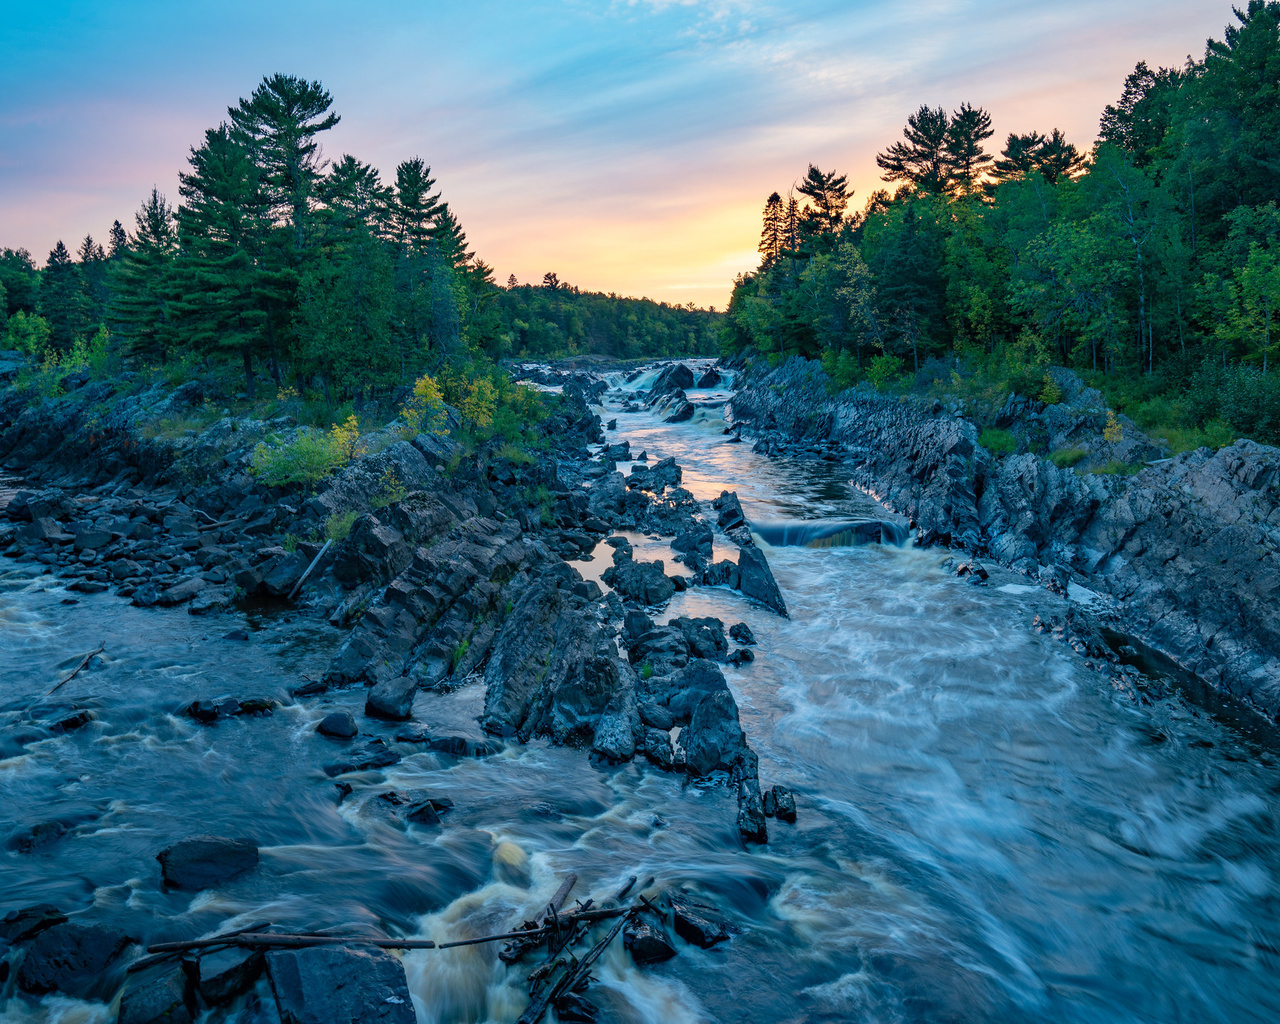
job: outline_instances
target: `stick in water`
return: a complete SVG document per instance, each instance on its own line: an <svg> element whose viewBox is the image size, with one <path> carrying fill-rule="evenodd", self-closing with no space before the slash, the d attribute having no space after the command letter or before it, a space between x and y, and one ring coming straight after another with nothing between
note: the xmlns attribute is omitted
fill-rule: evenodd
<svg viewBox="0 0 1280 1024"><path fill-rule="evenodd" d="M74 679L88 664L91 659L97 655L101 654L105 648L105 641L102 641L97 649L86 654L76 668L65 678L44 695L46 697L50 696L64 685Z"/></svg>
<svg viewBox="0 0 1280 1024"><path fill-rule="evenodd" d="M333 543L332 539L328 539L290 592L287 599L291 601L329 548Z"/></svg>

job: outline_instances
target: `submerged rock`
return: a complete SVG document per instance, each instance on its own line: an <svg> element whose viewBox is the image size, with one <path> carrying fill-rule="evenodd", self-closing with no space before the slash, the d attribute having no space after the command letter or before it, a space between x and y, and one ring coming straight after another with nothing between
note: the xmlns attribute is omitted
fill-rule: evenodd
<svg viewBox="0 0 1280 1024"><path fill-rule="evenodd" d="M197 890L211 887L254 868L258 863L258 848L249 840L203 835L185 839L165 849L158 855L165 884L178 889Z"/></svg>
<svg viewBox="0 0 1280 1024"><path fill-rule="evenodd" d="M634 962L639 966L662 962L670 959L676 955L676 950L664 928L653 924L641 918L633 918L624 927L623 932L624 946L630 953Z"/></svg>
<svg viewBox="0 0 1280 1024"><path fill-rule="evenodd" d="M201 955L193 962L187 964L201 998L213 1005L222 1005L249 989L261 974L266 963L263 951L238 948L228 948Z"/></svg>
<svg viewBox="0 0 1280 1024"><path fill-rule="evenodd" d="M102 980L105 974L117 965L121 954L131 941L123 931L105 926L64 922L42 931L29 948L17 976L17 986L24 991L35 994L55 992L77 998L90 998L97 987L100 995L105 995L95 983Z"/></svg>
<svg viewBox="0 0 1280 1024"><path fill-rule="evenodd" d="M354 718L349 712L333 712L323 718L316 727L317 732L334 738L349 739L358 735L359 730Z"/></svg>

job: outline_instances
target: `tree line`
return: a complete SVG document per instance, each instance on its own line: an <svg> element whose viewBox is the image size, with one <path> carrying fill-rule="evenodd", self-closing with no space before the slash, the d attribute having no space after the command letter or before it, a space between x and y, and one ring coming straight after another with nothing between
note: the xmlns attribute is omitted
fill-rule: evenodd
<svg viewBox="0 0 1280 1024"><path fill-rule="evenodd" d="M321 83L279 74L267 77L194 147L180 176L176 208L154 187L137 210L131 232L116 220L104 245L87 236L74 253L60 240L40 269L25 249L0 249L0 333L9 346L38 357L96 343L146 366L184 359L232 360L242 368L248 398L262 379L338 402L369 389L412 379L452 361L597 352L621 357L715 348L715 318L709 311L582 292L549 273L541 286L497 286L491 268L471 250L462 226L420 156L403 160L387 182L376 168L348 154L333 162L321 158L320 139L341 120Z"/></svg>
<svg viewBox="0 0 1280 1024"><path fill-rule="evenodd" d="M987 151L993 133L989 112L966 103L953 111L923 105L908 118L901 138L875 157L886 186L853 211L846 175L813 167L785 196L776 191L765 200L759 268L736 280L722 341L731 352L751 347L776 359L795 354L819 358L843 385L869 378L883 386L900 372L945 383L955 369L1000 363L1012 376L1051 362L1078 368L1122 399L1198 425L1223 416L1237 432L1280 440L1280 388L1274 368L1280 331L1280 3L1251 0L1200 59L1157 71L1140 62L1101 117L1099 142L1084 153L1057 131L1010 134L998 155Z"/></svg>

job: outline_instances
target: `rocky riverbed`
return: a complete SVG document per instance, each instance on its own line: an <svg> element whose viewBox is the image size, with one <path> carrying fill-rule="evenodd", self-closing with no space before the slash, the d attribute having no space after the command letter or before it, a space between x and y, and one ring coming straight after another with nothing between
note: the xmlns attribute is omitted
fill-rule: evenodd
<svg viewBox="0 0 1280 1024"><path fill-rule="evenodd" d="M1242 967L1275 929L1255 880L1280 858L1239 814L1278 780L1237 709L1187 703L1178 690L1193 674L1267 709L1272 594L1260 588L1273 567L1274 451L1241 446L1157 464L1132 479L1089 479L1028 455L992 456L959 411L854 395L831 401L805 365L746 375L738 368L672 364L607 378L537 369L535 380L566 394L535 463L389 426L365 438L367 453L315 492L265 490L245 470L258 440L296 425L227 415L188 433L154 428L220 402L211 385L68 379L66 397L39 403L11 388L0 394L0 463L9 474L3 526L5 651L11 665L0 725L11 803L0 1000L15 1019L225 1020L516 1020L531 1000L562 1021L937 1019L1139 1019L1162 1010L1129 994L1108 1003L1026 984L1069 955L1105 990L1119 961L1156 971L1174 1003L1203 1005L1171 979L1189 975L1182 953L1148 945L1153 920L1141 912L1122 940L1100 938L1104 904L1074 880L1061 892L1049 866L1062 855L1140 902L1178 882L1205 849L1175 850L1187 773L1202 778L1201 831L1262 852L1204 876L1250 924L1252 953L1221 949L1204 991L1269 1005ZM404 952L370 943L458 941L539 920L569 870L584 875L573 897L630 915L586 993L548 988L492 945ZM1082 413L1009 408L1009 425L1081 439L1098 425ZM989 876L1023 815L1048 857L1021 856L1013 889ZM1198 598L1156 554L1181 542L1183 566L1217 580L1221 592ZM1125 872L1111 846L1165 852L1153 884ZM235 932L312 936L297 948L232 942ZM145 962L144 947L213 937L221 942ZM1115 820L1102 847L1078 846L1079 821ZM1218 752L1251 768L1221 778L1198 763ZM1246 567L1239 531L1257 530L1258 566ZM1037 929L1045 904L1065 927L1056 939ZM1125 790L1117 765L1144 774L1140 792ZM326 546L325 527L341 516L350 531ZM1185 927L1227 927L1188 908ZM1011 943L1054 950L1010 961ZM633 874L648 904L619 896ZM580 955L608 929L582 927Z"/></svg>

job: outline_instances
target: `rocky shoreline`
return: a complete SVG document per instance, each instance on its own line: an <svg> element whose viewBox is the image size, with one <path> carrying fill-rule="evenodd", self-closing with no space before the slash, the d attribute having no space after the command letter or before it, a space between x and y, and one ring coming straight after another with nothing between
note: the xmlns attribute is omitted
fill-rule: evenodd
<svg viewBox="0 0 1280 1024"><path fill-rule="evenodd" d="M388 767L419 749L482 758L537 737L581 749L604 769L642 756L655 769L734 788L738 798L737 830L745 844L768 841L768 819L795 822L795 799L785 788L765 786L720 665L750 663L754 640L745 624L682 617L660 626L654 619L675 591L703 585L732 587L786 616L785 602L731 492L707 511L680 486L681 470L671 459L651 465L625 443L610 446L595 412L605 384L584 375L553 375L566 394L558 414L543 425L549 448L539 460L504 458L494 444L469 453L444 436L407 435L399 422L363 439L367 452L313 493L265 488L246 471L261 438L297 429L287 418L267 422L225 415L208 427L165 439L148 428L220 399L204 381L146 387L128 378L97 382L73 373L63 383L65 396L36 401L12 385L0 393L0 465L21 479L3 511L0 552L32 575L53 574L74 594L114 593L150 614L212 614L245 601L266 601L347 630L322 679L300 679L289 693L250 699L190 693L179 710L204 725L232 716L272 714L281 701L306 701L338 688L364 687L366 718L403 723L393 740L363 735L356 715L330 714L317 728L340 746L324 769L344 800L360 782L345 775ZM367 978L369 1007L401 989L388 955L352 949L243 955L213 964L199 955L177 972L171 962L129 975L119 1017L128 1022L187 1019L199 1007L242 994L268 969L282 1016L311 1019L306 970ZM56 907L13 910L18 989L109 999L119 987L130 938L106 926L81 924ZM159 852L167 885L199 889L251 868L257 849L233 837L197 835ZM472 684L484 686L483 741L433 734L414 720L414 698L425 690L447 691ZM33 709L34 736L80 728L93 711L49 702ZM638 531L671 539L675 565L637 560L627 539L614 531ZM406 794L395 809L404 819L439 824L450 803ZM573 566L606 541L613 549L605 591ZM740 550L739 560L711 563L713 516ZM58 837L35 829L10 839L12 849L33 849ZM337 516L351 519L347 535L325 543L324 528ZM187 883L171 879L174 858L182 861ZM629 477L616 471L617 461L635 462Z"/></svg>
<svg viewBox="0 0 1280 1024"><path fill-rule="evenodd" d="M1042 624L1097 656L1118 663L1117 648L1154 655L1276 720L1280 715L1280 450L1243 439L1216 452L1204 449L1167 458L1125 420L1119 438L1108 440L1105 403L1067 371L1055 371L1064 400L1053 406L1011 397L999 420L1021 440L1019 452L1000 456L980 445L978 428L959 405L854 391L829 396L824 373L815 364L795 358L780 366L748 373L730 403L734 424L755 439L756 449L771 455L840 461L850 467L853 482L910 520L919 545L951 547L960 573L970 573L977 558L989 558L1061 595L1074 594L1069 615ZM1135 476L1077 472L1028 451L1028 440L1044 448L1094 454L1099 464L1113 458L1145 463Z"/></svg>

